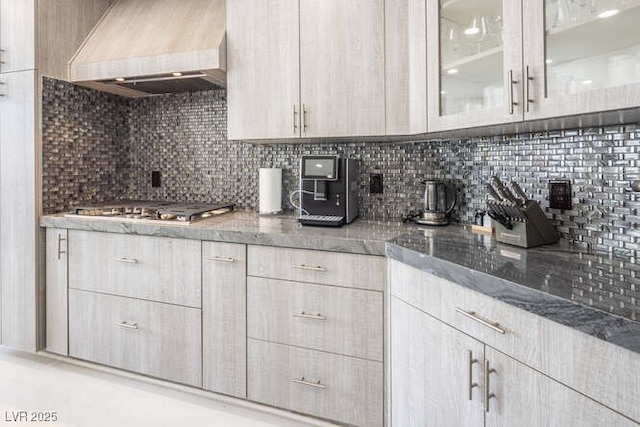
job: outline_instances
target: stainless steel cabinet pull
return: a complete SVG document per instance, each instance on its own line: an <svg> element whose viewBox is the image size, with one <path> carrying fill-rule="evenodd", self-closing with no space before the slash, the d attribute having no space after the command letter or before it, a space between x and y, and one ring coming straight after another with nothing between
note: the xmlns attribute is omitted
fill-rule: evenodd
<svg viewBox="0 0 640 427"><path fill-rule="evenodd" d="M496 372L496 370L490 368L490 364L489 360L485 360L484 379L484 395L485 399L484 400L485 412L489 413L490 409L490 405L489 403L492 398L496 398L495 394L490 392L490 374Z"/></svg>
<svg viewBox="0 0 640 427"><path fill-rule="evenodd" d="M468 393L469 391L468 399L471 401L473 398L473 388L478 387L478 383L474 382L473 381L473 364L480 362L478 360L473 358L472 350L468 350L468 364L469 384L469 388Z"/></svg>
<svg viewBox="0 0 640 427"><path fill-rule="evenodd" d="M62 242L68 240L65 238L63 238L61 234L58 234L58 250L57 259L59 260L61 259L61 255L66 253L66 251L63 251L62 248Z"/></svg>
<svg viewBox="0 0 640 427"><path fill-rule="evenodd" d="M296 134L297 132L298 127L297 122L297 115L296 106L294 103L293 108L293 133Z"/></svg>
<svg viewBox="0 0 640 427"><path fill-rule="evenodd" d="M529 112L530 108L530 103L534 103L534 100L530 98L530 82L534 80L533 77L530 77L529 70L529 66L525 66L525 75L524 79L525 83L524 88L525 110L527 112Z"/></svg>
<svg viewBox="0 0 640 427"><path fill-rule="evenodd" d="M215 261L228 262L232 263L235 262L235 258L221 257L213 256L215 257L208 257L205 259Z"/></svg>
<svg viewBox="0 0 640 427"><path fill-rule="evenodd" d="M326 387L326 385L321 384L320 381L314 382L310 382L306 380L305 381L305 377L301 377L301 379L292 379L291 382L293 383L300 384L308 386L323 389L327 388Z"/></svg>
<svg viewBox="0 0 640 427"><path fill-rule="evenodd" d="M306 133L307 125L306 116L307 118L307 112L305 104L303 104L302 107L303 128L303 132Z"/></svg>
<svg viewBox="0 0 640 427"><path fill-rule="evenodd" d="M307 319L322 320L322 321L326 320L326 316L323 316L319 313L316 315L306 313L303 311L299 312L301 313L293 313L293 317L305 318Z"/></svg>
<svg viewBox="0 0 640 427"><path fill-rule="evenodd" d="M501 328L499 324L490 322L477 316L474 311L466 311L460 308L456 307L455 311L488 327L501 334L505 334L505 330Z"/></svg>
<svg viewBox="0 0 640 427"><path fill-rule="evenodd" d="M133 259L124 257L115 257L114 260L118 262L119 262L135 264L139 261L137 259Z"/></svg>
<svg viewBox="0 0 640 427"><path fill-rule="evenodd" d="M308 266L303 264L299 265L295 264L292 264L292 267L295 268L306 270L319 271L323 272L327 270L326 269L322 267L318 266Z"/></svg>
<svg viewBox="0 0 640 427"><path fill-rule="evenodd" d="M508 75L508 81L509 79L508 86L509 105L508 108L509 114L514 114L514 106L519 104L516 104L518 103L514 101L514 85L518 83L518 81L513 79L513 70L509 70Z"/></svg>
<svg viewBox="0 0 640 427"><path fill-rule="evenodd" d="M138 329L138 327L137 323L134 323L130 324L125 321L123 321L115 324L116 326L128 329Z"/></svg>

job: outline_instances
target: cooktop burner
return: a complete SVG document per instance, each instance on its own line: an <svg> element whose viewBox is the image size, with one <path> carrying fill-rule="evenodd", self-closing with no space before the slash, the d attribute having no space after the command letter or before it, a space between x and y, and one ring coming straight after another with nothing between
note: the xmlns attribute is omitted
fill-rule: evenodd
<svg viewBox="0 0 640 427"><path fill-rule="evenodd" d="M173 221L183 223L190 223L194 221L207 218L229 212L234 209L235 204L231 202L214 202L210 203L192 202L141 201L133 200L118 201L99 203L82 203L74 207L72 211L68 216L82 216L142 219L164 221Z"/></svg>

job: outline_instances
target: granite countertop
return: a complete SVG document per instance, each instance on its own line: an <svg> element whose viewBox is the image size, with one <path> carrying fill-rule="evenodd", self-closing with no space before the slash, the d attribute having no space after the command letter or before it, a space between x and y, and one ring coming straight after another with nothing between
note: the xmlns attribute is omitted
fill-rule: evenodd
<svg viewBox="0 0 640 427"><path fill-rule="evenodd" d="M388 242L386 250L387 256L429 273L492 297L509 304L631 350L640 353L640 266L635 259L595 253L587 253L572 247L566 242L534 248L525 249L498 243L489 235L472 233L467 226L449 226L440 228L421 229L395 237Z"/></svg>
<svg viewBox="0 0 640 427"><path fill-rule="evenodd" d="M231 213L189 224L168 223L146 220L70 217L63 214L42 216L40 226L96 231L301 248L386 256L523 309L634 351L640 353L640 264L636 264L635 259L588 253L563 243L527 249L497 243L490 235L473 233L468 225L455 225L431 227L395 222L357 219L354 223L338 228L301 226L292 215L262 216L250 211L236 211Z"/></svg>
<svg viewBox="0 0 640 427"><path fill-rule="evenodd" d="M336 228L330 227L316 227L302 226L293 215L284 215L262 216L252 211L236 211L219 216L194 222L190 224L149 220L140 220L120 218L68 216L64 213L40 217L40 225L44 227L54 227L84 230L194 239L322 250L385 256L385 242L397 236L412 231L412 226L400 222L374 221L359 219L346 226Z"/></svg>

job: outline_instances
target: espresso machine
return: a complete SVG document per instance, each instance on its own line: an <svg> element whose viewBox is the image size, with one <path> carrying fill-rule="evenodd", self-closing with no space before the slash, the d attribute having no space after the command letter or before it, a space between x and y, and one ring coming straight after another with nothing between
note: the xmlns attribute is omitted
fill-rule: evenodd
<svg viewBox="0 0 640 427"><path fill-rule="evenodd" d="M358 165L356 160L324 155L306 155L301 157L300 164L300 173L299 204L301 215L297 218L302 225L330 226L339 226L350 223L358 216L357 194L358 188Z"/></svg>

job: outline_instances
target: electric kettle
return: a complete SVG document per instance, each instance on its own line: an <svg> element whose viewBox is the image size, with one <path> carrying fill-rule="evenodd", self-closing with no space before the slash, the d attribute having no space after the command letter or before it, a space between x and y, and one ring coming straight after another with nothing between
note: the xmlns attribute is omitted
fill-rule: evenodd
<svg viewBox="0 0 640 427"><path fill-rule="evenodd" d="M424 196L424 205L422 213L416 220L416 223L428 225L447 225L449 221L448 215L453 209L456 204L456 194L453 187L440 180L431 179L421 182L425 185Z"/></svg>

